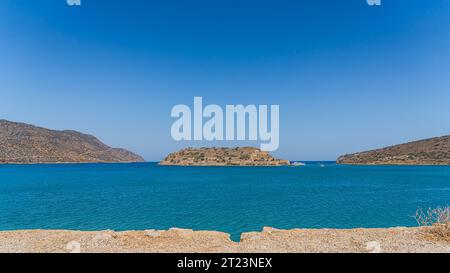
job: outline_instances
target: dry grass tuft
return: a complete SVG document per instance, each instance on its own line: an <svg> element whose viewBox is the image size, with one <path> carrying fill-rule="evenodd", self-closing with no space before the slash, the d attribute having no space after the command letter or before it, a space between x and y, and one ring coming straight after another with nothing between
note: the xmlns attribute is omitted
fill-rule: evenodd
<svg viewBox="0 0 450 273"><path fill-rule="evenodd" d="M450 206L445 207L431 208L425 211L423 209L419 208L416 212L415 218L419 226L429 227L425 231L437 239L442 239L450 242Z"/></svg>

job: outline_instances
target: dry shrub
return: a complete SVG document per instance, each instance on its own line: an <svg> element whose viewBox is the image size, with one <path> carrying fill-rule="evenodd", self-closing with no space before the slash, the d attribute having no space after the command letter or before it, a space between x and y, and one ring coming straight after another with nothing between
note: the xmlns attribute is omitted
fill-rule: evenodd
<svg viewBox="0 0 450 273"><path fill-rule="evenodd" d="M450 241L450 205L445 207L431 208L425 211L423 209L419 208L416 212L415 218L419 226L429 227L425 231L430 234L434 237L438 239L442 239Z"/></svg>

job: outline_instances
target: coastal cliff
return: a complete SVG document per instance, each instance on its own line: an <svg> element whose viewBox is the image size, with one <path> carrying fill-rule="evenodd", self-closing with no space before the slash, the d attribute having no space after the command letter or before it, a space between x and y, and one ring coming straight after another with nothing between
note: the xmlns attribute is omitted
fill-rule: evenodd
<svg viewBox="0 0 450 273"><path fill-rule="evenodd" d="M0 253L192 253L196 252L201 253L376 253L380 252L391 253L450 253L450 244L445 241L436 240L427 236L428 227L416 228L356 229L304 229L282 230L266 227L260 232L247 232L241 234L240 242L230 241L230 234L216 231L196 231L188 229L173 228L168 230L123 231L119 232L111 231L28 230L8 231L0 231Z"/></svg>
<svg viewBox="0 0 450 273"><path fill-rule="evenodd" d="M444 136L429 139L421 140L374 150L341 156L337 161L338 164L384 165L450 165L450 136Z"/></svg>
<svg viewBox="0 0 450 273"><path fill-rule="evenodd" d="M62 131L51 130L27 124L0 120L0 164L22 164L45 163L111 163L134 162L141 162L145 160L142 157L124 149L112 148L104 144L93 136L70 130Z"/></svg>
<svg viewBox="0 0 450 273"><path fill-rule="evenodd" d="M268 152L261 151L260 149L251 147L241 147L237 148L189 148L170 154L158 164L163 165L196 166L286 166L291 164L288 160L282 160L273 158Z"/></svg>

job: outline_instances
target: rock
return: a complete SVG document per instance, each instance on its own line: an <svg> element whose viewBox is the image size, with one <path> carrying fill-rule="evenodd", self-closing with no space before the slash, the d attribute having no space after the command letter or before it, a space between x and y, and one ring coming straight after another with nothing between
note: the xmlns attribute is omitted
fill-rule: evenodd
<svg viewBox="0 0 450 273"><path fill-rule="evenodd" d="M281 231L282 230L270 227L263 227L263 233L267 233L270 234L272 233Z"/></svg>
<svg viewBox="0 0 450 273"><path fill-rule="evenodd" d="M149 234L156 232L162 232L161 236L149 240L145 231L129 231L123 232L103 231L99 232L85 231L50 230L34 230L0 231L0 253L8 252L21 253L63 252L104 253L146 252L159 253L257 253L265 252L276 253L314 253L318 252L339 253L365 253L369 252L398 253L450 253L449 241L431 239L419 233L420 228L407 228L411 233L403 232L405 228L380 229L352 229L348 230L336 229L303 229L283 230L269 234L264 232L253 232L243 233L240 242L229 241L229 234L215 231L195 231L183 229L172 229L168 231L148 230Z"/></svg>
<svg viewBox="0 0 450 273"><path fill-rule="evenodd" d="M113 236L112 235L108 233L102 233L104 232L100 233L99 233L95 235L93 239L94 241L98 241L109 240L113 238Z"/></svg>
<svg viewBox="0 0 450 273"><path fill-rule="evenodd" d="M194 233L195 232L191 229L172 228L171 229L170 227L169 232L173 232L177 234L179 236L192 236Z"/></svg>
<svg viewBox="0 0 450 273"><path fill-rule="evenodd" d="M69 241L71 242L67 243L66 248L70 253L81 253L81 244L77 241Z"/></svg>
<svg viewBox="0 0 450 273"><path fill-rule="evenodd" d="M367 250L371 253L381 253L382 251L381 244L379 242L375 241L371 241L367 243L366 244L366 250Z"/></svg>
<svg viewBox="0 0 450 273"><path fill-rule="evenodd" d="M147 230L145 231L145 235L151 237L155 238L161 236L162 232L163 231L154 230L155 229L151 230Z"/></svg>
<svg viewBox="0 0 450 273"><path fill-rule="evenodd" d="M261 238L261 233L257 232L244 232L246 233L242 233L240 239L241 242L256 240L260 240Z"/></svg>

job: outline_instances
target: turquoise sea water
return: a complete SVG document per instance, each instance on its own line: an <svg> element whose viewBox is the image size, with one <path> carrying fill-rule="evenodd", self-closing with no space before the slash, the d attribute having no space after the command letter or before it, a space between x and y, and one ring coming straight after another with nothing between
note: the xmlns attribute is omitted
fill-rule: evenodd
<svg viewBox="0 0 450 273"><path fill-rule="evenodd" d="M238 240L240 232L261 230L263 226L282 228L337 228L415 226L412 216L418 207L432 207L450 204L450 167L384 166L342 166L326 162L322 168L317 162L309 162L306 167L168 167L158 166L154 163L130 164L31 165L0 165L0 230L30 229L121 230L166 229L173 227L192 228L198 230L217 230L231 233L233 239Z"/></svg>

